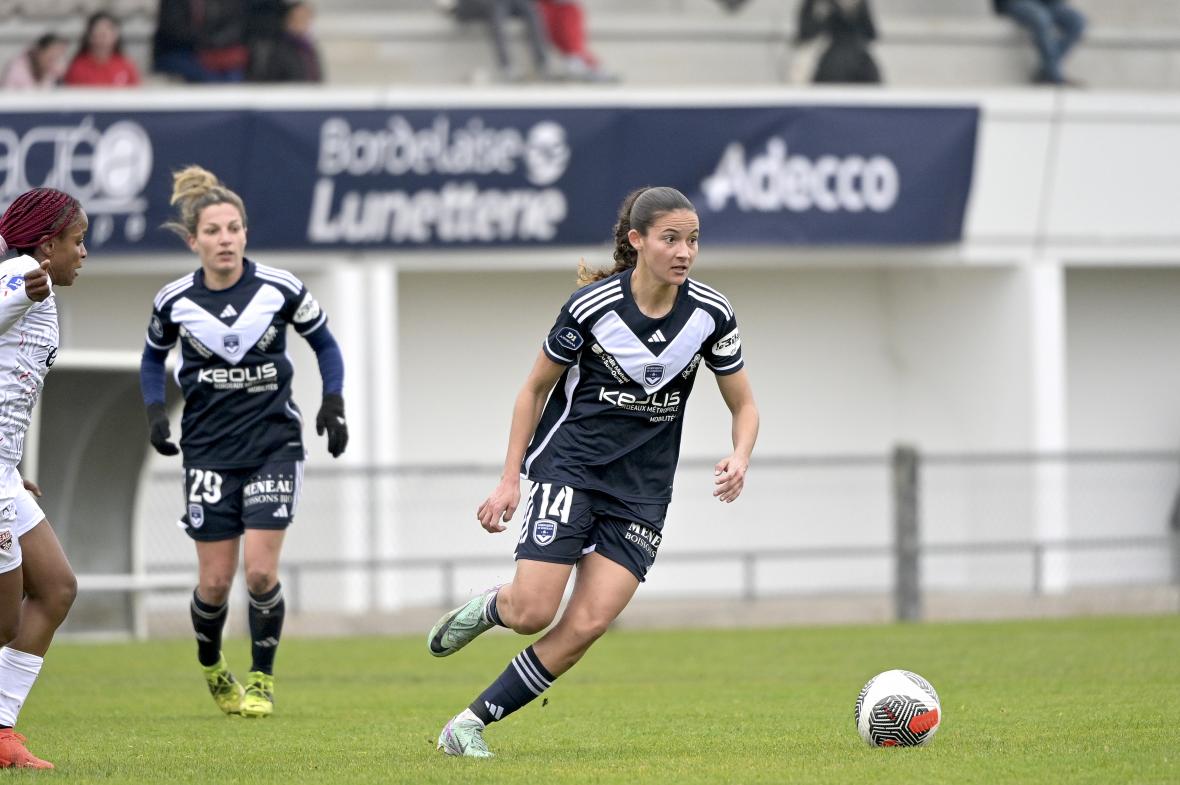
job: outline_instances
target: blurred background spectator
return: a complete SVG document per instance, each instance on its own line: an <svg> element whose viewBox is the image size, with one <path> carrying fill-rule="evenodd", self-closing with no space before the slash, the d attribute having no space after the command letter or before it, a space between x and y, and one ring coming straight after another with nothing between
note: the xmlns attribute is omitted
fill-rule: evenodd
<svg viewBox="0 0 1180 785"><path fill-rule="evenodd" d="M256 82L323 82L322 62L311 30L314 17L314 9L308 2L281 3L281 21L276 30L268 30L265 22L260 24L252 20L250 42L250 57L246 80Z"/></svg>
<svg viewBox="0 0 1180 785"><path fill-rule="evenodd" d="M604 71L597 58L588 48L585 30L585 12L581 0L537 0L544 21L549 42L562 58L565 74L568 78L584 81L613 81L617 78Z"/></svg>
<svg viewBox="0 0 1180 785"><path fill-rule="evenodd" d="M51 31L41 36L28 48L11 59L0 72L0 87L14 89L49 88L58 84L65 72L68 54L68 41Z"/></svg>
<svg viewBox="0 0 1180 785"><path fill-rule="evenodd" d="M878 83L882 81L881 73L869 47L877 35L868 0L804 0L799 8L796 43L799 50L799 56L793 69L797 81L803 81L796 69L809 70L812 62L818 59L809 80L818 83Z"/></svg>
<svg viewBox="0 0 1180 785"><path fill-rule="evenodd" d="M1062 70L1062 61L1082 36L1086 25L1086 18L1065 0L993 0L994 11L998 14L1013 19L1030 33L1039 57L1039 67L1032 77L1033 83L1077 86L1076 82L1065 77Z"/></svg>
<svg viewBox="0 0 1180 785"><path fill-rule="evenodd" d="M517 65L511 50L508 28L512 18L519 18L524 24L526 41L533 63L533 77L541 79L553 78L548 49L548 38L543 28L536 0L435 0L438 6L458 21L480 21L487 24L493 47L498 81L507 82L523 81L530 76Z"/></svg>
<svg viewBox="0 0 1180 785"><path fill-rule="evenodd" d="M248 5L241 0L160 0L155 34L153 38L153 70L158 73L174 76L191 83L214 82L239 82L244 79L249 55L245 40Z"/></svg>
<svg viewBox="0 0 1180 785"><path fill-rule="evenodd" d="M120 22L112 15L100 10L89 17L77 52L66 70L63 83L70 86L109 86L118 87L139 85L141 80L138 69L134 62L124 55Z"/></svg>

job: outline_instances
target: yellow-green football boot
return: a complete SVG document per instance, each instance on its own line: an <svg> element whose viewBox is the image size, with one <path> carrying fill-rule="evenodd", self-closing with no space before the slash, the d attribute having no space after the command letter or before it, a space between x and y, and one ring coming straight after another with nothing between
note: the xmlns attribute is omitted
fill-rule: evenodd
<svg viewBox="0 0 1180 785"><path fill-rule="evenodd" d="M223 713L230 715L240 713L244 690L242 686L229 670L223 653L215 665L203 667L204 676L211 694L214 700Z"/></svg>
<svg viewBox="0 0 1180 785"><path fill-rule="evenodd" d="M268 717L274 712L274 676L260 671L253 671L248 674L244 697L241 699L240 713L243 717L252 718Z"/></svg>

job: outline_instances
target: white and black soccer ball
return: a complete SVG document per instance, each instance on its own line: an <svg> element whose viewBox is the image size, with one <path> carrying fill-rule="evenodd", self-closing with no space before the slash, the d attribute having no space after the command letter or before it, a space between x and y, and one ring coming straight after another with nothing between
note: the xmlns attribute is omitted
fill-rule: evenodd
<svg viewBox="0 0 1180 785"><path fill-rule="evenodd" d="M915 673L904 670L890 670L879 674L868 681L858 695L855 707L855 717L858 731L863 739L872 746L917 746L926 744L934 735L940 725L942 714L939 697L933 686L927 680Z"/></svg>

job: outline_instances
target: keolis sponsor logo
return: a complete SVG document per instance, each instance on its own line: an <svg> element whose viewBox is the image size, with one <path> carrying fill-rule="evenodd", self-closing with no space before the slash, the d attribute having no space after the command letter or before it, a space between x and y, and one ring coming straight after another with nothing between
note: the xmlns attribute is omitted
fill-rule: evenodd
<svg viewBox="0 0 1180 785"><path fill-rule="evenodd" d="M800 154L789 155L787 140L774 136L767 142L764 152L748 155L744 145L737 142L730 144L723 153L713 173L700 184L709 208L717 212L725 210L732 202L742 212L804 212L812 210L827 212L887 212L896 204L900 191L900 175L894 162L886 156L822 155L814 160Z"/></svg>

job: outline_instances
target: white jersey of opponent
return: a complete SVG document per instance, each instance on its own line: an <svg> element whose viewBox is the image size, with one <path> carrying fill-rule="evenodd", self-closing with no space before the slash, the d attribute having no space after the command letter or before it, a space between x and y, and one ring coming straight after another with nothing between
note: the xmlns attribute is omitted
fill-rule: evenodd
<svg viewBox="0 0 1180 785"><path fill-rule="evenodd" d="M52 292L44 301L34 302L27 297L24 285L24 274L38 266L37 262L29 256L21 256L0 263L0 466L16 466L21 460L26 433L30 423L32 411L40 396L46 375L56 359L59 339L59 326L55 297Z"/></svg>

